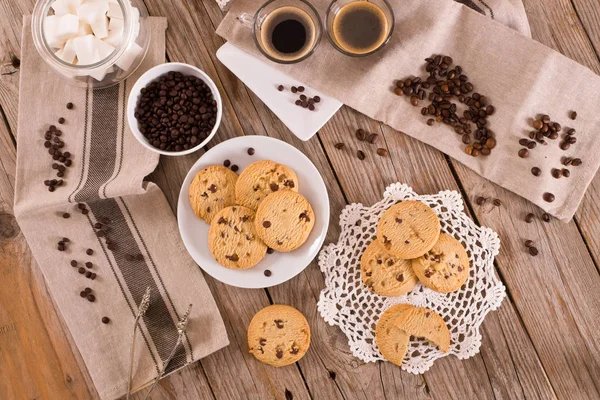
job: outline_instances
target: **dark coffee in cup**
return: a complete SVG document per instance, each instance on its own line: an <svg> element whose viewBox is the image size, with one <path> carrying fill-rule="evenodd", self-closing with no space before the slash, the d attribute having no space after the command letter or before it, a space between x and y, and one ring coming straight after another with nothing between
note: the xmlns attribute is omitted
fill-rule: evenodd
<svg viewBox="0 0 600 400"><path fill-rule="evenodd" d="M291 6L285 6L274 10L268 14L262 23L260 35L264 51L273 58L283 61L293 61L302 58L314 48L317 38L317 30L311 17L303 10L297 7Z"/></svg>
<svg viewBox="0 0 600 400"><path fill-rule="evenodd" d="M334 17L331 35L332 38L340 48L350 53L358 55L369 53L378 48L387 40L389 32L391 28L384 12L376 5L372 3L364 1L355 1L342 6Z"/></svg>

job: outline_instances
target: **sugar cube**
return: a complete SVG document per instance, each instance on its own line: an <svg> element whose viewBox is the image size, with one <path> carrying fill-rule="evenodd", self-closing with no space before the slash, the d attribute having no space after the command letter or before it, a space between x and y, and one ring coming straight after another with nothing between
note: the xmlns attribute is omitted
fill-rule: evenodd
<svg viewBox="0 0 600 400"><path fill-rule="evenodd" d="M134 7L132 7L132 20L133 22L134 40L139 36L140 30L140 24L139 19L140 21L140 13L138 8Z"/></svg>
<svg viewBox="0 0 600 400"><path fill-rule="evenodd" d="M94 34L99 40L108 36L108 22L109 24L108 18L104 15L97 19L97 20L90 24Z"/></svg>
<svg viewBox="0 0 600 400"><path fill-rule="evenodd" d="M133 64L135 60L143 51L141 47L134 42L129 45L129 46L125 52L121 57L116 63L117 66L126 71L130 69Z"/></svg>
<svg viewBox="0 0 600 400"><path fill-rule="evenodd" d="M108 43L115 47L120 44L123 36L124 25L124 21L116 18L111 18L109 25L109 33L108 37L104 38L103 40Z"/></svg>
<svg viewBox="0 0 600 400"><path fill-rule="evenodd" d="M73 41L75 39L68 39L61 51L61 55L58 57L60 58L67 63L73 64L75 61L76 54L75 47Z"/></svg>
<svg viewBox="0 0 600 400"><path fill-rule="evenodd" d="M54 10L55 15L60 16L67 14L77 14L78 7L82 4L83 0L56 0L51 4L51 8Z"/></svg>
<svg viewBox="0 0 600 400"><path fill-rule="evenodd" d="M56 28L55 35L61 40L66 40L76 36L79 30L79 19L76 15L70 14L66 14L64 15L57 18L59 18L56 24Z"/></svg>
<svg viewBox="0 0 600 400"><path fill-rule="evenodd" d="M109 2L109 7L108 14L107 12L108 17L113 18L123 19L123 15L121 7L118 3Z"/></svg>
<svg viewBox="0 0 600 400"><path fill-rule="evenodd" d="M77 14L80 19L91 25L103 17L105 17L107 12L108 12L109 6L108 0L89 0L78 7Z"/></svg>
<svg viewBox="0 0 600 400"><path fill-rule="evenodd" d="M93 32L91 25L81 20L79 22L79 29L77 35L78 36L84 36L90 34L94 33Z"/></svg>
<svg viewBox="0 0 600 400"><path fill-rule="evenodd" d="M60 48L64 45L65 41L57 36L57 25L60 17L55 15L46 16L43 21L43 30L46 41L50 47L55 48Z"/></svg>
<svg viewBox="0 0 600 400"><path fill-rule="evenodd" d="M99 56L94 45L96 38L92 35L87 35L79 37L73 39L73 42L79 64L84 65L94 64L98 61L100 61Z"/></svg>

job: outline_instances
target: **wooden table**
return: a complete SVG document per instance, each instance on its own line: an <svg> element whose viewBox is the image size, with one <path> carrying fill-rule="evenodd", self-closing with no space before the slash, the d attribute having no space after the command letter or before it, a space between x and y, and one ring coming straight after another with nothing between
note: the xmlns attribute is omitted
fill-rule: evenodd
<svg viewBox="0 0 600 400"><path fill-rule="evenodd" d="M451 356L437 361L429 372L419 376L409 374L388 363L364 364L350 354L346 339L338 328L328 326L317 313L316 303L325 282L315 262L290 282L267 290L245 290L227 286L206 276L226 324L231 344L226 348L163 380L153 397L176 399L284 399L385 399L547 398L600 399L600 175L593 181L573 221L525 224L522 219L528 212L541 212L523 199L491 183L440 152L344 106L312 141L300 142L249 90L216 59L215 52L224 42L214 32L223 16L213 0L144 0L151 14L168 17L167 54L169 61L181 61L199 66L214 79L223 95L224 120L212 144L244 134L268 135L287 141L305 153L322 173L330 195L332 217L327 242L336 241L339 233L338 214L350 202L376 203L388 183L404 181L421 193L433 193L447 188L460 191L474 220L499 232L503 245L496 262L497 271L509 293L499 310L488 315L481 329L483 343L479 354L463 362ZM0 260L0 399L42 399L97 398L97 394L49 296L41 273L13 216L20 44L22 15L31 13L35 0L0 0ZM535 39L600 73L600 3L596 0L524 0ZM308 317L313 334L311 350L297 365L278 369L259 364L247 353L246 328L254 313L271 302L295 305ZM188 169L202 153L185 157L163 158L151 178L160 185L175 210L178 191ZM391 157L376 157L370 145L357 142L351 133L358 127L381 133ZM367 160L359 161L354 155L334 149L334 144L341 141L355 148L369 148ZM503 205L491 210L477 206L473 199L478 196L502 199ZM534 239L542 252L535 258L524 252L523 239Z"/></svg>

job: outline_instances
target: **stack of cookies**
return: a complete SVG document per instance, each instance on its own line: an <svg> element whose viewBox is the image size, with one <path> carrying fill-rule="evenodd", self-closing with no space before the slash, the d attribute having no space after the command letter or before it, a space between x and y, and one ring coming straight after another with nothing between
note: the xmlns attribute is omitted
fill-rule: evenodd
<svg viewBox="0 0 600 400"><path fill-rule="evenodd" d="M449 293L459 290L467 281L469 274L469 260L466 250L460 242L451 236L440 232L440 221L432 209L420 201L403 201L391 207L383 213L377 227L376 239L368 246L361 258L361 274L363 282L372 292L384 296L400 296L410 291L419 282L436 292ZM441 351L448 352L450 341L450 334L442 317L430 310L403 304L387 309L379 320L376 331L376 343L382 354L389 361L401 366L411 335L426 338L438 346Z"/></svg>
<svg viewBox="0 0 600 400"><path fill-rule="evenodd" d="M210 166L198 172L190 185L189 198L192 208L197 216L210 224L208 238L210 251L217 262L227 268L241 270L254 267L265 257L266 253L274 251L289 252L298 248L305 243L314 226L315 216L312 208L308 200L298 193L299 183L295 172L288 167L270 160L262 160L250 164L239 176L228 168L221 166Z"/></svg>

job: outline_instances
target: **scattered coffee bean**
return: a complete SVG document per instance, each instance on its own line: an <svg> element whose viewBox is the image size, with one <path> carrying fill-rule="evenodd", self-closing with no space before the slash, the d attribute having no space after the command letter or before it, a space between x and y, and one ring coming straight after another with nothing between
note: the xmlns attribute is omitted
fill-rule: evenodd
<svg viewBox="0 0 600 400"><path fill-rule="evenodd" d="M264 275L267 277L269 277L273 274L272 273L271 271L267 269L267 270L264 271Z"/></svg>
<svg viewBox="0 0 600 400"><path fill-rule="evenodd" d="M531 240L526 240L524 244L526 247L530 247L534 246L534 242Z"/></svg>
<svg viewBox="0 0 600 400"><path fill-rule="evenodd" d="M251 156L255 154L255 149L253 148L248 148L247 152L249 156L250 154Z"/></svg>
<svg viewBox="0 0 600 400"><path fill-rule="evenodd" d="M78 273L83 274L85 274L86 271L85 268L81 267L78 268Z"/></svg>
<svg viewBox="0 0 600 400"><path fill-rule="evenodd" d="M363 161L366 157L365 153L361 150L358 150L357 152L357 156L359 160Z"/></svg>
<svg viewBox="0 0 600 400"><path fill-rule="evenodd" d="M543 213L541 219L545 222L550 222L551 218L549 214L547 213Z"/></svg>
<svg viewBox="0 0 600 400"><path fill-rule="evenodd" d="M551 174L555 179L559 179L562 175L562 171L563 170L554 168L551 170Z"/></svg>
<svg viewBox="0 0 600 400"><path fill-rule="evenodd" d="M277 89L279 90L277 91L281 91L280 92L284 90L284 86L283 85L279 85Z"/></svg>
<svg viewBox="0 0 600 400"><path fill-rule="evenodd" d="M224 160L223 164L225 167L229 167L231 165L231 161L229 160Z"/></svg>
<svg viewBox="0 0 600 400"><path fill-rule="evenodd" d="M535 217L533 213L528 213L525 218L525 222L530 223L532 223Z"/></svg>
<svg viewBox="0 0 600 400"><path fill-rule="evenodd" d="M541 169L537 167L533 167L531 170L531 173L535 176L540 176L542 173Z"/></svg>
<svg viewBox="0 0 600 400"><path fill-rule="evenodd" d="M572 160L571 165L574 166L580 166L582 164L582 160L578 158L576 158Z"/></svg>
<svg viewBox="0 0 600 400"><path fill-rule="evenodd" d="M308 108L310 111L314 111L315 110L315 106L312 104L310 104L309 103Z"/></svg>
<svg viewBox="0 0 600 400"><path fill-rule="evenodd" d="M64 124L65 123L65 119L62 117L61 116L58 120L59 125L60 124Z"/></svg>
<svg viewBox="0 0 600 400"><path fill-rule="evenodd" d="M543 199L545 201L551 203L555 201L555 195L551 193L547 192L545 194L544 192Z"/></svg>
<svg viewBox="0 0 600 400"><path fill-rule="evenodd" d="M299 90L297 91L301 93L304 92L305 88L302 86L299 86L297 89Z"/></svg>
<svg viewBox="0 0 600 400"><path fill-rule="evenodd" d="M238 166L234 164L234 165L231 166L231 170L234 172L236 172L240 169L239 168Z"/></svg>
<svg viewBox="0 0 600 400"><path fill-rule="evenodd" d="M433 126L435 124L435 120L430 118L430 119L427 120L427 125L429 126Z"/></svg>
<svg viewBox="0 0 600 400"><path fill-rule="evenodd" d="M292 93L297 93L298 90L297 87L293 86L291 88Z"/></svg>
<svg viewBox="0 0 600 400"><path fill-rule="evenodd" d="M316 95L318 96L314 96L313 99L315 103L319 103L321 100L320 96Z"/></svg>
<svg viewBox="0 0 600 400"><path fill-rule="evenodd" d="M569 170L565 168L563 168L562 171L562 175L567 178L570 177L570 170Z"/></svg>
<svg viewBox="0 0 600 400"><path fill-rule="evenodd" d="M519 150L518 155L521 158L527 158L529 156L529 152L528 149L524 148Z"/></svg>
<svg viewBox="0 0 600 400"><path fill-rule="evenodd" d="M86 262L85 264L86 268L91 269L93 266L94 265L90 262Z"/></svg>
<svg viewBox="0 0 600 400"><path fill-rule="evenodd" d="M372 134L368 135L367 139L366 139L368 143L375 144L379 139L379 135L375 133L370 133Z"/></svg>
<svg viewBox="0 0 600 400"><path fill-rule="evenodd" d="M487 199L484 197L480 196L476 198L475 203L479 206L480 206L486 203Z"/></svg>
<svg viewBox="0 0 600 400"><path fill-rule="evenodd" d="M70 265L73 267L77 267L78 263L76 260L71 260Z"/></svg>
<svg viewBox="0 0 600 400"><path fill-rule="evenodd" d="M501 200L496 198L496 199L493 200L493 204L498 207L502 206L502 202Z"/></svg>
<svg viewBox="0 0 600 400"><path fill-rule="evenodd" d="M538 255L539 253L538 249L536 247L532 246L528 248L530 255L534 256L534 257Z"/></svg>
<svg viewBox="0 0 600 400"><path fill-rule="evenodd" d="M362 129L358 129L355 133L356 138L360 141L364 141L366 137L366 132Z"/></svg>
<svg viewBox="0 0 600 400"><path fill-rule="evenodd" d="M95 302L95 298L96 299L94 295L92 294L88 294L87 296L87 300L90 302Z"/></svg>
<svg viewBox="0 0 600 400"><path fill-rule="evenodd" d="M101 320L103 324L107 324L111 321L110 320L109 318L105 316L104 318L103 316Z"/></svg>
<svg viewBox="0 0 600 400"><path fill-rule="evenodd" d="M378 148L377 151L376 151L379 156L384 157L388 156L388 150L384 148Z"/></svg>
<svg viewBox="0 0 600 400"><path fill-rule="evenodd" d="M184 75L178 72L169 72L152 81L142 91L137 103L134 115L138 122L139 130L153 147L168 151L181 151L190 149L198 145L208 137L216 123L217 109L217 103L210 88L198 77Z"/></svg>
<svg viewBox="0 0 600 400"><path fill-rule="evenodd" d="M80 293L80 297L84 298L87 297L87 293L85 291L81 291Z"/></svg>
<svg viewBox="0 0 600 400"><path fill-rule="evenodd" d="M339 150L343 149L345 146L345 144L340 142L341 143L337 143L334 145L334 149L335 148Z"/></svg>
<svg viewBox="0 0 600 400"><path fill-rule="evenodd" d="M87 249L86 252L87 255L93 255L94 252L93 249Z"/></svg>
<svg viewBox="0 0 600 400"><path fill-rule="evenodd" d="M569 142L565 141L564 141L560 144L560 148L565 151L569 149L571 145Z"/></svg>
<svg viewBox="0 0 600 400"><path fill-rule="evenodd" d="M92 272L88 271L85 273L86 278L91 278L92 274Z"/></svg>

